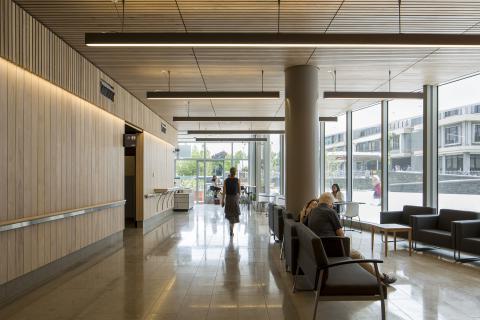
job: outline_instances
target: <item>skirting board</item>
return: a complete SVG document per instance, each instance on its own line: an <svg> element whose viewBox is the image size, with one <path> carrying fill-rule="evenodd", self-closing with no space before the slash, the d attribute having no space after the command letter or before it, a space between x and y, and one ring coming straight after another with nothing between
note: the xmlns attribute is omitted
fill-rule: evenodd
<svg viewBox="0 0 480 320"><path fill-rule="evenodd" d="M19 297L62 275L62 274L71 269L87 262L97 261L115 252L123 247L123 230L122 230L75 252L70 254L22 276L6 283L0 286L0 308Z"/></svg>
<svg viewBox="0 0 480 320"><path fill-rule="evenodd" d="M172 218L173 218L173 209L169 209L156 215L143 221L139 221L138 220L137 225L139 228L143 228L143 234L147 234L148 233L162 224L166 221Z"/></svg>

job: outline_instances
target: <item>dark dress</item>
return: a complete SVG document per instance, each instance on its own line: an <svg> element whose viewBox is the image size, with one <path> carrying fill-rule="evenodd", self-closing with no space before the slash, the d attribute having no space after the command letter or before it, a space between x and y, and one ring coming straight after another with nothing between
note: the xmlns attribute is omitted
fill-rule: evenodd
<svg viewBox="0 0 480 320"><path fill-rule="evenodd" d="M239 221L240 210L239 203L239 195L240 191L238 187L239 183L238 178L229 178L225 180L226 191L225 189L226 194L225 207L225 217L231 224L238 223Z"/></svg>

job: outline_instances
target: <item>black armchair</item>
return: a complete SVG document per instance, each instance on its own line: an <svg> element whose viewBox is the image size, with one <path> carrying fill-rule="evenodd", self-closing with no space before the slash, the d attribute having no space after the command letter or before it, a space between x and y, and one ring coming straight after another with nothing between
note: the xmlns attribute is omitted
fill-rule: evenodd
<svg viewBox="0 0 480 320"><path fill-rule="evenodd" d="M415 215L436 215L436 209L431 207L413 206L405 205L402 211L396 211L380 212L380 224L398 224L407 225L411 226L410 216Z"/></svg>
<svg viewBox="0 0 480 320"><path fill-rule="evenodd" d="M323 243L343 243L342 239L321 239L307 227L299 222L296 227L299 245L297 272L294 278L293 291L296 291L298 282L301 277L308 282L316 293L313 311L313 319L315 319L319 300L381 300L382 319L385 319L385 309L383 289L377 264L384 262L380 260L370 259L354 260L344 256L334 258L328 257ZM372 275L360 266L361 263L373 263L376 275Z"/></svg>
<svg viewBox="0 0 480 320"><path fill-rule="evenodd" d="M274 208L275 204L271 203L269 203L267 209L268 219L268 223L271 235L272 234L274 234Z"/></svg>
<svg viewBox="0 0 480 320"><path fill-rule="evenodd" d="M298 244L298 239L296 231L296 227L297 223L292 219L284 219L284 227L283 248L283 253L285 260L285 265L286 271L290 271L293 275L296 273L297 266Z"/></svg>
<svg viewBox="0 0 480 320"><path fill-rule="evenodd" d="M441 209L438 215L415 215L411 216L412 228L412 233L415 243L418 241L435 246L446 248L454 250L454 258L456 258L455 249L456 251L455 234L455 230L453 226L453 222L467 220L480 219L480 214L475 212L446 209Z"/></svg>
<svg viewBox="0 0 480 320"><path fill-rule="evenodd" d="M275 205L273 208L273 228L274 238L276 238L280 243L283 239L284 225L283 212L285 208L281 206Z"/></svg>
<svg viewBox="0 0 480 320"><path fill-rule="evenodd" d="M461 251L468 253L480 256L480 220L465 220L463 221L457 221L453 222L453 228L455 231L455 247L458 253L458 259L461 260Z"/></svg>

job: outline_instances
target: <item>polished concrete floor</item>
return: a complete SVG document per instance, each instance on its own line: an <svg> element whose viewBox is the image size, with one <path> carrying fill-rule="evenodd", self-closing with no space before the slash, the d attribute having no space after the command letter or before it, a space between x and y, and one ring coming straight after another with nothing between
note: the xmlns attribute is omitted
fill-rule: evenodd
<svg viewBox="0 0 480 320"><path fill-rule="evenodd" d="M175 234L160 244L156 235L143 237L137 230L128 229L125 234L125 247L106 258L96 259L74 269L14 302L0 311L0 319L196 319L250 319L311 319L313 292L291 293L292 280L290 274L286 273L279 258L279 245L272 242L269 236L266 218L262 213L244 212L241 217L241 223L237 225L233 239L228 236L228 227L219 206L199 205L189 214L175 214ZM401 244L397 252L384 259L383 271L394 272L399 279L389 290L389 298L387 303L388 319L480 319L480 268L475 265L461 265L434 253L416 253L410 258ZM380 302L320 302L317 319L380 319ZM369 233L348 232L353 239L353 247L363 252L367 257L371 256ZM378 238L373 257L383 256L382 245Z"/></svg>

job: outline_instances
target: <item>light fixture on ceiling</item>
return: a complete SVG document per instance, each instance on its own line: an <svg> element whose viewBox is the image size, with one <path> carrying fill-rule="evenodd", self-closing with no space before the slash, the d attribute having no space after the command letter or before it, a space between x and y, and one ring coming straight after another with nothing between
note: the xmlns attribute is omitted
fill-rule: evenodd
<svg viewBox="0 0 480 320"><path fill-rule="evenodd" d="M323 99L423 99L423 92L366 92L344 91L325 91L323 95Z"/></svg>
<svg viewBox="0 0 480 320"><path fill-rule="evenodd" d="M224 122L281 122L285 121L285 117L226 117L184 117L174 116L172 121L179 122L213 122L211 121L219 122L223 121ZM337 122L337 117L319 117L319 121L328 122Z"/></svg>
<svg viewBox="0 0 480 320"><path fill-rule="evenodd" d="M207 91L209 92L201 91L197 92L183 91L148 91L147 94L147 99L152 100L167 100L190 99L258 99L277 99L281 96L279 91L263 91L259 92L251 91Z"/></svg>
<svg viewBox="0 0 480 320"><path fill-rule="evenodd" d="M195 138L195 141L200 142L258 142L267 141L267 138Z"/></svg>
<svg viewBox="0 0 480 320"><path fill-rule="evenodd" d="M229 134L283 134L286 132L283 130L189 130L186 132L190 135L195 134L199 135L206 134L224 134L222 135Z"/></svg>
<svg viewBox="0 0 480 320"><path fill-rule="evenodd" d="M338 48L421 48L456 47L480 47L480 35L474 34L406 34L402 33L396 34L388 33L374 34L340 34L328 33L324 34L306 33L122 33L108 33L85 33L85 45L90 46L122 47L240 47L307 48L327 47Z"/></svg>

